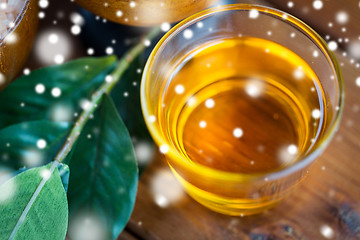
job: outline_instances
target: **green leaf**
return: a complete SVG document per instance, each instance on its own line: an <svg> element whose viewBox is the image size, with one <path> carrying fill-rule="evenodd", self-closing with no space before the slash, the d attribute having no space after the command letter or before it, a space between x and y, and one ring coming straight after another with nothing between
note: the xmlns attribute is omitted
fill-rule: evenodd
<svg viewBox="0 0 360 240"><path fill-rule="evenodd" d="M102 103L96 111L94 115L94 119L89 120L84 129L79 137L78 142L71 159L70 166L72 173L70 177L70 183L68 191L68 195L70 210L70 238L76 239L76 232L81 228L76 223L79 216L86 215L93 216L102 223L95 226L103 226L102 230L106 234L100 239L115 239L125 226L130 217L135 201L138 178L138 172L134 152L129 134L125 126L117 112L111 99L105 94Z"/></svg>
<svg viewBox="0 0 360 240"><path fill-rule="evenodd" d="M0 166L9 168L13 170L16 170L22 167L27 167L25 168L40 166L53 160L56 154L60 149L64 142L71 127L69 123L61 122L52 122L43 120L41 121L34 121L17 124L11 126L0 130ZM40 148L36 145L41 142L46 144L45 148Z"/></svg>
<svg viewBox="0 0 360 240"><path fill-rule="evenodd" d="M0 166L0 185L4 182L11 178L28 170L30 169L24 167L14 172L12 169L6 168ZM65 191L66 193L68 188L69 182L70 170L68 166L68 165L61 163L57 166L59 174Z"/></svg>
<svg viewBox="0 0 360 240"><path fill-rule="evenodd" d="M139 139L145 139L148 141L152 141L143 118L140 101L140 93L141 71L144 67L145 63L144 59L140 56L135 59L134 60L116 85L111 93L111 96L119 113L128 129L130 133L130 135Z"/></svg>
<svg viewBox="0 0 360 240"><path fill-rule="evenodd" d="M0 186L0 239L29 240L49 239L56 240L64 240L66 234L68 219L68 211L66 195L61 181L57 167L57 162L53 162L46 166L30 169L20 174L9 180Z"/></svg>
<svg viewBox="0 0 360 240"><path fill-rule="evenodd" d="M76 60L60 65L48 67L33 71L30 75L22 76L6 88L0 95L0 102L4 103L0 105L0 129L16 123L25 121L45 119L59 121L73 121L74 113L80 110L80 104L82 100L89 99L91 95L99 86L104 80L106 75L114 68L116 58L112 56L100 58L84 58Z"/></svg>
<svg viewBox="0 0 360 240"><path fill-rule="evenodd" d="M140 101L140 93L141 71L144 67L146 60L146 54L142 54L133 61L125 72L120 81L116 85L111 93L111 96L119 113L123 120L132 138L133 143L136 150L137 158L140 170L140 174L143 171L150 161L155 150L155 145L147 129L142 113Z"/></svg>

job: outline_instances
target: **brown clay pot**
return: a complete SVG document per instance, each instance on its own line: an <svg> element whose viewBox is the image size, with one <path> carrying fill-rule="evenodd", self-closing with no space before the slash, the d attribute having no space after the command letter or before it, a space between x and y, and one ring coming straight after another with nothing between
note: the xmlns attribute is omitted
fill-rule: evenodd
<svg viewBox="0 0 360 240"><path fill-rule="evenodd" d="M13 80L22 68L31 50L35 36L37 31L38 23L38 0L26 0L21 11L18 15L14 23L14 25L0 41L0 91Z"/></svg>
<svg viewBox="0 0 360 240"><path fill-rule="evenodd" d="M95 14L112 21L123 24L135 26L147 26L156 25L165 22L174 22L182 19L206 8L210 6L218 0L74 0L80 5Z"/></svg>

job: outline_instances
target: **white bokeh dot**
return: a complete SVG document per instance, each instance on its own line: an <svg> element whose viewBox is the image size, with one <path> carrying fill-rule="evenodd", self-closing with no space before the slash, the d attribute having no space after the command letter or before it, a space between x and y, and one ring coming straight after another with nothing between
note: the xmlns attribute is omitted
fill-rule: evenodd
<svg viewBox="0 0 360 240"><path fill-rule="evenodd" d="M88 48L87 51L88 56L89 55L93 55L94 53L94 49L92 48Z"/></svg>
<svg viewBox="0 0 360 240"><path fill-rule="evenodd" d="M71 239L84 240L92 240L107 239L107 232L103 222L99 216L94 214L91 214L87 212L78 211L76 214L71 217L69 226L68 235Z"/></svg>
<svg viewBox="0 0 360 240"><path fill-rule="evenodd" d="M360 60L360 41L356 40L358 41L351 41L348 47L348 51L351 56L359 60Z"/></svg>
<svg viewBox="0 0 360 240"><path fill-rule="evenodd" d="M74 35L79 35L81 32L81 27L78 25L73 25L71 28L71 33Z"/></svg>
<svg viewBox="0 0 360 240"><path fill-rule="evenodd" d="M6 79L5 75L0 72L0 87L3 83L4 85L6 81Z"/></svg>
<svg viewBox="0 0 360 240"><path fill-rule="evenodd" d="M321 111L318 109L314 109L312 112L312 117L315 119L319 119L321 115Z"/></svg>
<svg viewBox="0 0 360 240"><path fill-rule="evenodd" d="M49 5L49 1L47 0L40 0L39 3L40 8L47 8Z"/></svg>
<svg viewBox="0 0 360 240"><path fill-rule="evenodd" d="M55 56L59 55L56 62L55 63L59 63L58 59L59 60L63 59L63 61L72 57L73 51L72 52L73 45L70 37L68 32L63 32L62 30L54 28L50 28L50 29L40 32L34 47L35 53L38 60L43 64L49 65L54 63L55 57ZM60 55L63 57L59 57Z"/></svg>
<svg viewBox="0 0 360 240"><path fill-rule="evenodd" d="M294 6L294 3L291 1L290 0L287 4L288 7L291 8Z"/></svg>
<svg viewBox="0 0 360 240"><path fill-rule="evenodd" d="M136 6L136 2L134 1L130 1L129 5L130 5L131 8L135 8Z"/></svg>
<svg viewBox="0 0 360 240"><path fill-rule="evenodd" d="M45 92L45 86L44 85L39 83L39 84L36 85L35 88L36 93L41 94Z"/></svg>
<svg viewBox="0 0 360 240"><path fill-rule="evenodd" d="M215 105L215 101L211 98L207 99L205 102L205 106L208 108L213 108Z"/></svg>
<svg viewBox="0 0 360 240"><path fill-rule="evenodd" d="M54 61L56 64L62 64L63 63L65 59L63 55L61 54L57 54L56 56L55 54Z"/></svg>
<svg viewBox="0 0 360 240"><path fill-rule="evenodd" d="M76 12L72 12L70 15L70 19L73 24L75 25L79 25L81 26L85 24L85 18L84 20L83 16Z"/></svg>
<svg viewBox="0 0 360 240"><path fill-rule="evenodd" d="M111 75L107 75L105 78L105 81L109 83L113 81L113 77Z"/></svg>
<svg viewBox="0 0 360 240"><path fill-rule="evenodd" d="M151 45L151 41L149 39L145 39L144 42L143 42L146 47L149 47Z"/></svg>
<svg viewBox="0 0 360 240"><path fill-rule="evenodd" d="M253 9L249 11L249 18L254 19L258 18L259 16L259 11L254 9Z"/></svg>
<svg viewBox="0 0 360 240"><path fill-rule="evenodd" d="M52 96L55 97L60 97L61 95L61 89L57 87L54 87L51 91Z"/></svg>
<svg viewBox="0 0 360 240"><path fill-rule="evenodd" d="M313 3L313 5L314 9L319 10L323 7L323 2L320 0L315 0Z"/></svg>
<svg viewBox="0 0 360 240"><path fill-rule="evenodd" d="M257 82L253 83L251 82L247 84L245 88L246 93L250 96L255 98L261 95L261 90L260 86Z"/></svg>
<svg viewBox="0 0 360 240"><path fill-rule="evenodd" d="M296 145L292 144L288 146L287 150L290 155L295 155L297 153L298 149Z"/></svg>
<svg viewBox="0 0 360 240"><path fill-rule="evenodd" d="M199 124L200 128L205 128L207 125L206 121L200 121Z"/></svg>
<svg viewBox="0 0 360 240"><path fill-rule="evenodd" d="M313 53L313 57L318 57L319 56L319 52L316 50L314 50Z"/></svg>
<svg viewBox="0 0 360 240"><path fill-rule="evenodd" d="M146 141L139 141L141 142L137 142L134 144L134 148L136 156L138 163L143 165L147 163L152 159L153 153L154 150L153 145Z"/></svg>
<svg viewBox="0 0 360 240"><path fill-rule="evenodd" d="M150 117L148 118L151 123L152 121L152 123L156 121L156 117L154 115L150 115L152 116L148 116Z"/></svg>
<svg viewBox="0 0 360 240"><path fill-rule="evenodd" d="M105 50L106 54L109 55L113 54L114 50L112 47L107 47Z"/></svg>
<svg viewBox="0 0 360 240"><path fill-rule="evenodd" d="M2 191L0 195L0 205L3 203L11 201L15 196L16 198L17 188L17 183L14 181L7 181L13 176L12 172L9 168L5 167L1 167L0 170L0 184L2 187ZM6 160L10 156L6 153L2 154L2 159ZM15 199L14 199L15 201L17 200Z"/></svg>
<svg viewBox="0 0 360 240"><path fill-rule="evenodd" d="M156 170L150 182L149 188L150 192L153 197L155 203L161 208L165 208L182 200L184 195L183 189L177 180L171 172L167 170ZM141 225L141 221L137 224Z"/></svg>
<svg viewBox="0 0 360 240"><path fill-rule="evenodd" d="M168 207L169 203L169 200L164 196L159 194L155 196L155 201L158 206L162 208L164 208Z"/></svg>
<svg viewBox="0 0 360 240"><path fill-rule="evenodd" d="M338 48L338 44L334 41L330 41L328 44L329 49L333 51L334 51Z"/></svg>
<svg viewBox="0 0 360 240"><path fill-rule="evenodd" d="M2 10L6 10L7 8L7 3L5 2L1 2L0 5L0 9Z"/></svg>
<svg viewBox="0 0 360 240"><path fill-rule="evenodd" d="M320 227L320 232L325 238L330 239L334 237L334 231L331 227L327 225L324 225Z"/></svg>
<svg viewBox="0 0 360 240"><path fill-rule="evenodd" d="M175 91L177 94L181 94L184 93L185 89L183 85L179 84L175 86Z"/></svg>
<svg viewBox="0 0 360 240"><path fill-rule="evenodd" d="M243 135L243 130L240 128L235 128L233 131L233 136L236 138L241 138Z"/></svg>
<svg viewBox="0 0 360 240"><path fill-rule="evenodd" d="M165 32L169 31L171 27L171 25L167 22L165 22L161 24L161 30Z"/></svg>
<svg viewBox="0 0 360 240"><path fill-rule="evenodd" d="M91 103L88 99L81 99L79 104L80 106L83 110L87 110L91 108L92 104Z"/></svg>
<svg viewBox="0 0 360 240"><path fill-rule="evenodd" d="M356 78L355 82L358 87L360 87L360 76Z"/></svg>
<svg viewBox="0 0 360 240"><path fill-rule="evenodd" d="M41 12L38 13L38 17L41 19L45 18L45 13L41 11Z"/></svg>
<svg viewBox="0 0 360 240"><path fill-rule="evenodd" d="M162 154L166 154L169 150L169 146L165 144L164 144L160 146L159 150Z"/></svg>
<svg viewBox="0 0 360 240"><path fill-rule="evenodd" d="M43 139L39 139L36 143L36 144L39 149L43 149L47 146L47 142Z"/></svg>
<svg viewBox="0 0 360 240"><path fill-rule="evenodd" d="M29 68L25 68L23 71L24 75L29 75L31 71L30 70Z"/></svg>
<svg viewBox="0 0 360 240"><path fill-rule="evenodd" d="M186 29L185 31L184 29L183 35L185 39L191 39L193 36L193 31L190 29Z"/></svg>
<svg viewBox="0 0 360 240"><path fill-rule="evenodd" d="M53 33L49 34L49 35L48 39L51 44L55 44L58 43L59 39L58 35L56 33Z"/></svg>
<svg viewBox="0 0 360 240"><path fill-rule="evenodd" d="M339 24L346 24L348 22L349 18L349 16L347 12L343 11L339 11L336 15L336 22Z"/></svg>
<svg viewBox="0 0 360 240"><path fill-rule="evenodd" d="M187 102L188 105L190 106L194 106L196 102L197 102L196 97L193 96L189 98Z"/></svg>
<svg viewBox="0 0 360 240"><path fill-rule="evenodd" d="M123 16L123 12L120 10L119 9L116 13L117 18L118 17L122 17Z"/></svg>
<svg viewBox="0 0 360 240"><path fill-rule="evenodd" d="M298 67L298 68L294 70L293 74L294 78L300 80L304 78L305 76L305 74L302 68L303 67Z"/></svg>

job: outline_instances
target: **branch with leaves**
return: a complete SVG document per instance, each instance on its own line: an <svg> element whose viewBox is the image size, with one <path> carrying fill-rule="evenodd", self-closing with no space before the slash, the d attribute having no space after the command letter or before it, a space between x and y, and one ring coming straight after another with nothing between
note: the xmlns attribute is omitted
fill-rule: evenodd
<svg viewBox="0 0 360 240"><path fill-rule="evenodd" d="M0 239L64 239L67 232L68 218L68 209L70 213L69 235L76 240L78 232L89 228L89 234L102 234L100 239L115 239L123 229L129 219L135 201L138 177L138 170L134 151L129 133L118 112L122 106L114 102L114 96L110 96L111 91L118 86L119 81L146 47L142 41L135 46L118 62L112 57L79 59L62 65L40 69L18 79L0 94L0 101L8 103L0 105L0 165L4 173L11 173L13 169L20 169L8 180L0 186ZM145 39L152 39L161 32L156 27ZM83 111L78 116L79 104Z"/></svg>

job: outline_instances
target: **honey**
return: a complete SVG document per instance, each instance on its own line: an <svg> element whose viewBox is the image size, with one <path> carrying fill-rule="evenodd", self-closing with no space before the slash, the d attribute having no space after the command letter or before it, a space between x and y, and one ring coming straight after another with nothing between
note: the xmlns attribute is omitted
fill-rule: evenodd
<svg viewBox="0 0 360 240"><path fill-rule="evenodd" d="M159 102L160 123L173 144L189 163L197 163L210 168L227 172L253 174L273 172L293 164L304 156L311 149L320 133L325 120L326 109L323 90L315 73L305 61L287 48L269 40L251 37L239 37L219 40L201 45L179 60L167 75L166 85L163 86L164 93Z"/></svg>

